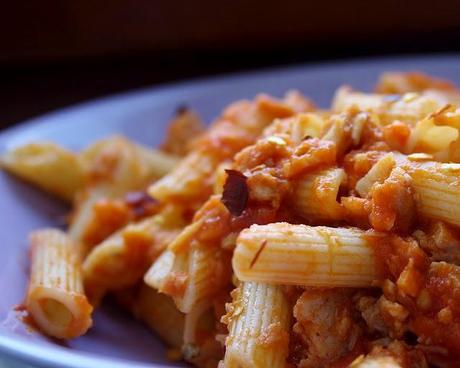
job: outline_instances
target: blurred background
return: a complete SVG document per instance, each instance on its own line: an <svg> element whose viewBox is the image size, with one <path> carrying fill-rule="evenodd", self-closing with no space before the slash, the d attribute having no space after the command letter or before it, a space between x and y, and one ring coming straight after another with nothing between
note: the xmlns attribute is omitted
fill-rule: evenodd
<svg viewBox="0 0 460 368"><path fill-rule="evenodd" d="M0 129L42 113L91 98L145 86L156 85L184 79L284 65L376 56L460 52L460 2L455 0L419 1L390 0L382 1L320 1L204 0L198 1L156 0L121 0L99 1L34 0L28 1L3 1L0 13Z"/></svg>

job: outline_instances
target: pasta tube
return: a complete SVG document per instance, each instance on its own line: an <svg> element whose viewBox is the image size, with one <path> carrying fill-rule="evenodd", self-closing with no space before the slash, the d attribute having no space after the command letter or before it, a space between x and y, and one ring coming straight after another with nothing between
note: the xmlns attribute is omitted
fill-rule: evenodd
<svg viewBox="0 0 460 368"><path fill-rule="evenodd" d="M144 276L144 282L152 288L158 290L162 289L165 281L169 273L172 271L175 259L175 253L169 250L165 250L152 264L151 266Z"/></svg>
<svg viewBox="0 0 460 368"><path fill-rule="evenodd" d="M424 92L430 94L435 94L439 96L438 98L443 98L452 103L460 105L460 94L453 83L443 79L437 78L418 72L386 72L381 74L375 88L378 93L391 94L403 94L409 92Z"/></svg>
<svg viewBox="0 0 460 368"><path fill-rule="evenodd" d="M357 182L355 188L358 193L362 198L366 198L370 192L372 187L376 183L383 182L390 174L396 164L395 160L391 152L383 157L370 169L368 173Z"/></svg>
<svg viewBox="0 0 460 368"><path fill-rule="evenodd" d="M186 262L182 262L182 254L176 256L176 261L177 267L180 270L181 266L185 266L185 270L182 270L187 276L184 292L177 296L173 296L179 310L188 314L197 303L204 300L219 291L221 286L226 284L223 280L230 279L224 273L224 268L221 261L223 252L219 247L205 246L193 246L190 250L186 257ZM173 272L177 269L173 267Z"/></svg>
<svg viewBox="0 0 460 368"><path fill-rule="evenodd" d="M414 163L404 167L412 179L411 185L416 191L418 200L416 201L418 212L430 218L441 220L454 225L460 226L460 164L439 163L431 162L426 162L422 163Z"/></svg>
<svg viewBox="0 0 460 368"><path fill-rule="evenodd" d="M180 214L174 211L170 212L164 212L144 220L138 223L129 225L111 236L94 248L83 263L83 271L85 286L92 302L96 303L108 290L117 290L134 285L141 278L152 262L176 236L183 225Z"/></svg>
<svg viewBox="0 0 460 368"><path fill-rule="evenodd" d="M285 367L288 350L291 309L280 287L256 282L244 282L232 293L233 302L229 307L228 313L222 320L228 324L229 334L226 340L226 350L223 367L228 368L263 368L267 367L278 368Z"/></svg>
<svg viewBox="0 0 460 368"><path fill-rule="evenodd" d="M53 229L44 229L32 233L30 237L31 247L31 272L26 301L27 309L40 329L50 336L66 339L75 338L85 333L92 325L91 313L93 308L88 302L83 290L82 279L78 257L75 252L75 246L64 232Z"/></svg>
<svg viewBox="0 0 460 368"><path fill-rule="evenodd" d="M134 303L134 315L139 319L144 322L170 346L176 348L181 348L183 341L185 317L176 307L172 299L168 295L161 294L144 284L143 283Z"/></svg>
<svg viewBox="0 0 460 368"><path fill-rule="evenodd" d="M94 245L90 240L93 236L91 232L92 224L96 222L96 214L95 207L97 202L101 199L106 197L106 190L103 188L94 188L94 189L83 194L83 199L76 205L76 209L73 214L68 232L70 237L78 244L80 256L84 259Z"/></svg>
<svg viewBox="0 0 460 368"><path fill-rule="evenodd" d="M184 199L198 197L205 197L210 194L213 181L213 174L219 163L218 157L210 155L204 152L197 151L193 151L183 159L175 169L171 173L155 183L149 189L149 194L158 200L165 202L174 199Z"/></svg>
<svg viewBox="0 0 460 368"><path fill-rule="evenodd" d="M230 273L226 268L226 263L229 263L229 259L223 250L217 247L210 246L194 245L189 251L176 254L169 250L165 251L152 266L144 278L147 284L171 296L174 300L179 310L184 313L189 313L195 305L217 293L220 289L230 279Z"/></svg>
<svg viewBox="0 0 460 368"><path fill-rule="evenodd" d="M342 112L353 106L363 111L374 113L379 117L380 121L384 126L398 120L408 123L414 124L444 106L448 101L441 95L430 93L407 93L401 96L391 96L380 94L367 94L351 90L349 87L340 87L336 93L332 105L332 110L336 112Z"/></svg>
<svg viewBox="0 0 460 368"><path fill-rule="evenodd" d="M135 148L139 157L141 165L146 169L144 174L147 179L146 181L157 179L162 177L171 171L179 162L180 158L171 154L166 153L159 150L155 149L148 148L139 144L135 144Z"/></svg>
<svg viewBox="0 0 460 368"><path fill-rule="evenodd" d="M375 265L373 248L367 239L370 235L364 236L365 232L354 228L346 228L312 227L304 225L293 225L285 223L274 223L267 225L254 225L240 233L232 261L234 271L239 280L283 284L332 287L370 287L378 277Z"/></svg>
<svg viewBox="0 0 460 368"><path fill-rule="evenodd" d="M116 196L124 193L129 190L133 190L138 189L148 184L151 180L160 178L168 172L177 164L178 160L176 157L156 150L149 149L143 146L133 142L122 136L114 136L101 140L93 144L80 153L80 160L85 171L87 184L90 186L104 186L107 192L107 196Z"/></svg>
<svg viewBox="0 0 460 368"><path fill-rule="evenodd" d="M380 356L360 356L356 359L352 363L348 368L402 368L402 365L397 362L397 360L390 355L384 355Z"/></svg>
<svg viewBox="0 0 460 368"><path fill-rule="evenodd" d="M84 183L83 172L81 165L75 154L53 143L43 142L41 143L31 143L16 148L8 152L0 158L0 162L2 167L21 178L68 202L72 202L77 192L82 189Z"/></svg>
<svg viewBox="0 0 460 368"><path fill-rule="evenodd" d="M211 302L208 300L203 300L192 308L190 312L186 314L185 318L184 331L183 339L185 344L193 344L197 343L199 336L197 336L201 326L199 325L204 325L203 320L209 324L209 319L203 318L206 313L210 314L214 311L210 310L211 308ZM212 321L214 316L211 316ZM204 327L210 327L209 325Z"/></svg>
<svg viewBox="0 0 460 368"><path fill-rule="evenodd" d="M94 245L90 240L94 237L91 230L95 227L91 225L97 220L94 208L97 201L103 198L117 198L129 191L142 189L153 180L162 176L176 165L177 159L173 156L157 151L150 150L140 145L136 144L121 136L115 136L95 143L80 154L80 160L85 171L85 190L80 195L69 229L70 236L81 245L82 253L85 257Z"/></svg>
<svg viewBox="0 0 460 368"><path fill-rule="evenodd" d="M344 214L344 209L342 205L337 202L337 198L340 186L346 179L346 175L343 169L337 168L323 170L316 173L309 174L298 180L294 190L292 202L294 207L301 216L309 220L320 221L328 221L341 220Z"/></svg>
<svg viewBox="0 0 460 368"><path fill-rule="evenodd" d="M257 96L254 101L239 101L229 106L223 113L211 126L208 131L200 140L195 143L195 149L189 153L171 173L149 187L149 194L153 197L164 202L171 200L204 201L212 192L215 172L220 163L232 158L235 154L245 147L255 142L258 136L263 132L264 128L276 118L282 118L294 115L298 107L291 107L289 101L292 94L287 94L284 101L279 101L263 95ZM310 110L312 104L306 103L299 108Z"/></svg>
<svg viewBox="0 0 460 368"><path fill-rule="evenodd" d="M307 137L320 138L327 124L327 119L319 113L300 113L290 118L281 119L277 119L264 130L263 136L267 137L282 134L287 134L295 145L299 144Z"/></svg>

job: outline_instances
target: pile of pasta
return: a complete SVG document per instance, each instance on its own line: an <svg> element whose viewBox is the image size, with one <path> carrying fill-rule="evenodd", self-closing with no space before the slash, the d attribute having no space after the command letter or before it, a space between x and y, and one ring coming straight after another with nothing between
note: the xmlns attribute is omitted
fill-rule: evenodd
<svg viewBox="0 0 460 368"><path fill-rule="evenodd" d="M57 229L36 230L30 235L31 273L25 304L33 320L46 335L69 340L85 333L92 325L91 313L104 298L114 301L152 328L168 344L167 356L174 361L182 359L200 367L243 368L276 367L454 367L460 360L460 113L460 91L450 83L419 73L391 73L381 75L374 93L362 93L345 86L338 89L329 110L319 109L299 92L290 91L281 100L264 94L232 104L205 130L197 114L182 107L170 124L164 143L156 151L117 136L102 140L77 154L51 143L31 143L3 155L3 168L74 204L67 233Z"/></svg>

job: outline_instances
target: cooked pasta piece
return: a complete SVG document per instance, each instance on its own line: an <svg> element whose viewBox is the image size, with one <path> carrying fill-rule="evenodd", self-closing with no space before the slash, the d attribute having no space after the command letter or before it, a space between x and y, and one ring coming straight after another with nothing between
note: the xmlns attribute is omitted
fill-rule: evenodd
<svg viewBox="0 0 460 368"><path fill-rule="evenodd" d="M181 349L184 360L193 364L199 367L217 367L219 362L222 358L224 353L224 348L221 342L216 339L216 335L221 325L217 322L222 316L220 313L216 314L214 303L210 300L204 300L195 305L190 312L186 314L184 332L184 344ZM224 312L224 306L222 306L222 312Z"/></svg>
<svg viewBox="0 0 460 368"><path fill-rule="evenodd" d="M151 149L136 143L122 136L114 135L114 136L100 140L91 145L80 153L80 159L84 168L87 178L88 184L92 185L101 184L107 184L107 192L116 194L139 188L144 186L151 180L160 178L170 171L178 162L178 157L157 150Z"/></svg>
<svg viewBox="0 0 460 368"><path fill-rule="evenodd" d="M223 347L216 339L217 329L215 307L220 304L218 300L202 300L193 306L189 313L183 314L178 310L172 298L149 288L144 284L134 296L127 295L123 299L128 299L125 304L134 304L131 308L136 316L145 322L171 346L177 349L168 352L168 356L177 359L181 358L199 367L215 367L223 355Z"/></svg>
<svg viewBox="0 0 460 368"><path fill-rule="evenodd" d="M197 275L196 271L210 259L206 257L210 250L218 250L216 244L208 246L199 242L198 237L203 224L203 218L199 218L188 225L168 244L168 249L164 251L152 265L145 275L143 280L150 286L160 291L165 292L172 296L183 298L186 287L185 284L192 286ZM217 203L224 207L217 198L207 202ZM188 276L191 276L191 281Z"/></svg>
<svg viewBox="0 0 460 368"><path fill-rule="evenodd" d="M191 151L171 173L149 187L149 194L160 201L179 200L195 201L199 199L202 203L211 194L214 181L215 172L220 163L231 158L239 151L246 146L253 143L262 132L264 128L276 118L287 117L295 114L298 103L291 108L288 96L286 96L286 103L273 99L268 96L260 95L253 102L245 101L239 101L229 106L223 113L211 126L206 134L195 143L195 150ZM305 104L299 108L312 110L311 104Z"/></svg>
<svg viewBox="0 0 460 368"><path fill-rule="evenodd" d="M82 256L86 256L95 244L93 240L99 238L93 234L100 230L93 224L98 221L95 211L95 205L101 198L114 198L119 197L130 191L141 189L147 185L153 180L162 176L176 164L177 159L159 151L153 151L132 142L125 138L118 136L114 136L95 143L81 153L81 161L85 171L85 190L80 194L69 230L70 236L80 244Z"/></svg>
<svg viewBox="0 0 460 368"><path fill-rule="evenodd" d="M428 90L435 90L447 92L457 92L456 88L454 84L447 80L433 77L421 72L407 72L403 73L399 72L385 72L380 75L375 88L376 92L386 94L402 94L410 92L420 92Z"/></svg>
<svg viewBox="0 0 460 368"><path fill-rule="evenodd" d="M417 199L416 204L419 213L427 217L444 221L453 225L460 226L460 164L456 164L429 162L420 162L405 166L405 168L412 179L411 184L417 194Z"/></svg>
<svg viewBox="0 0 460 368"><path fill-rule="evenodd" d="M117 198L109 198L101 197L104 193L99 193L93 192L91 197L87 199L80 211L85 211L89 214L84 216L83 212L80 213L82 219L91 218L91 222L86 224L86 228L84 232L84 241L79 243L79 247L80 255L84 258L94 245L99 243L106 239L106 238L132 221L137 221L138 217L143 218L142 214L148 214L148 207L142 207L142 204L134 205L128 204L125 200ZM79 228L75 226L71 235ZM80 224L85 225L82 221Z"/></svg>
<svg viewBox="0 0 460 368"><path fill-rule="evenodd" d="M362 356L359 357L348 367L353 368L403 368L403 366L399 364L395 358L391 356L387 355L388 356L370 356L366 357Z"/></svg>
<svg viewBox="0 0 460 368"><path fill-rule="evenodd" d="M290 118L277 119L264 130L263 136L267 137L279 134L287 134L294 143L297 144L308 137L317 138L321 137L325 128L327 119L319 113L313 113L300 113Z"/></svg>
<svg viewBox="0 0 460 368"><path fill-rule="evenodd" d="M94 228L93 224L97 223L96 218L97 216L95 208L98 201L107 197L105 188L95 188L90 191L80 194L72 216L70 226L68 230L69 235L78 245L80 255L83 260L93 247L94 245L93 240L95 237L93 231L90 231Z"/></svg>
<svg viewBox="0 0 460 368"><path fill-rule="evenodd" d="M200 337L196 335L199 329L200 320L206 312L210 309L211 305L210 300L203 300L196 304L195 304L193 308L187 313L185 318L184 339L184 344L195 344Z"/></svg>
<svg viewBox="0 0 460 368"><path fill-rule="evenodd" d="M176 348L182 348L183 340L185 321L185 316L176 307L172 299L165 295L160 293L144 284L143 283L135 299L133 314L139 319L144 322L170 346Z"/></svg>
<svg viewBox="0 0 460 368"><path fill-rule="evenodd" d="M229 328L229 334L226 340L226 351L223 366L227 368L263 368L267 367L278 368L285 368L288 351L291 310L281 288L277 286L254 282L243 282L237 289L232 292L233 302L228 307L228 313L223 319Z"/></svg>
<svg viewBox="0 0 460 368"><path fill-rule="evenodd" d="M230 274L226 270L222 260L224 251L218 247L204 246L195 244L186 255L180 254L176 255L175 261L172 270L172 274L181 273L186 275L186 279L184 289L177 295L173 292L173 298L179 310L185 313L189 313L196 304L211 297L223 287L230 278ZM167 292L164 286L163 291Z"/></svg>
<svg viewBox="0 0 460 368"><path fill-rule="evenodd" d="M415 200L416 194L412 185L412 178L400 167L395 167L387 178L381 183L376 183L372 187L369 196L369 201L366 206L369 213L369 221L373 229L384 232L394 231L400 234L409 234L417 217Z"/></svg>
<svg viewBox="0 0 460 368"><path fill-rule="evenodd" d="M381 182L387 178L390 174L396 163L393 153L389 153L384 156L374 164L367 174L359 180L356 184L355 188L358 193L362 198L366 198L371 190L372 186L376 183Z"/></svg>
<svg viewBox="0 0 460 368"><path fill-rule="evenodd" d="M166 354L170 353L177 356L177 360L181 359L180 350L183 344L184 325L185 315L178 311L172 299L164 294L161 294L141 281L138 285L124 289L111 292L111 300L115 300L117 304L141 322L145 323L150 329L162 339L171 350Z"/></svg>
<svg viewBox="0 0 460 368"><path fill-rule="evenodd" d="M144 277L146 283L160 291L172 296L178 308L182 312L187 313L191 312L192 308L196 305L217 293L230 279L230 274L225 266L229 262L227 252L219 247L198 243L195 241L191 247L178 253L174 253L170 248L163 253L151 267ZM170 245L173 245L178 241L176 240ZM180 234L177 238L181 238Z"/></svg>
<svg viewBox="0 0 460 368"><path fill-rule="evenodd" d="M223 193L225 182L227 178L227 175L226 171L227 169L231 169L231 162L229 161L225 161L218 166L216 171L216 175L213 188L213 193L217 195L221 195Z"/></svg>
<svg viewBox="0 0 460 368"><path fill-rule="evenodd" d="M378 272L375 266L374 253L369 237L379 237L379 233L367 234L361 230L353 228L314 227L303 225L293 225L286 223L274 223L266 225L252 225L249 229L243 230L237 240L237 244L232 261L235 274L240 280L281 284L333 287L370 287L379 277Z"/></svg>
<svg viewBox="0 0 460 368"><path fill-rule="evenodd" d="M407 93L401 96L372 94L368 94L354 91L348 87L342 87L337 90L332 105L332 110L336 112L342 112L355 105L360 110L376 114L383 125L389 124L395 121L400 120L404 122L413 124L444 106L449 101L443 96L430 93Z"/></svg>
<svg viewBox="0 0 460 368"><path fill-rule="evenodd" d="M184 156L193 148L192 145L194 139L205 131L204 123L196 112L186 106L183 106L177 109L176 114L172 121L168 125L166 136L160 147L165 152L180 156Z"/></svg>
<svg viewBox="0 0 460 368"><path fill-rule="evenodd" d="M30 236L31 253L31 269L30 280L26 300L26 306L33 319L43 332L56 338L69 339L77 337L85 333L92 325L91 313L92 309L84 293L80 265L75 246L66 234L59 230L51 229L44 229L33 232Z"/></svg>
<svg viewBox="0 0 460 368"><path fill-rule="evenodd" d="M40 143L30 143L16 148L4 154L0 159L0 165L7 170L23 179L32 183L46 191L61 198L68 202L72 202L77 192L82 189L84 184L83 171L79 161L77 155L53 143L45 142Z"/></svg>
<svg viewBox="0 0 460 368"><path fill-rule="evenodd" d="M184 224L181 213L169 208L154 216L137 223L129 225L111 236L94 248L83 263L83 271L85 287L93 303L96 304L105 293L110 290L119 290L136 284L142 277L151 264L162 252L166 248L167 244L173 240Z"/></svg>
<svg viewBox="0 0 460 368"><path fill-rule="evenodd" d="M167 277L172 270L174 265L175 257L175 253L167 249L154 261L149 269L144 276L144 282L152 288L157 290L161 290Z"/></svg>
<svg viewBox="0 0 460 368"><path fill-rule="evenodd" d="M339 114L332 114L327 120L326 127L321 139L333 142L336 147L338 157L342 157L349 149L351 147L358 146L362 139L363 133L368 126L377 124L368 112L362 111L355 106L351 106Z"/></svg>
<svg viewBox="0 0 460 368"><path fill-rule="evenodd" d="M144 173L146 180L142 179L143 184L152 180L160 178L169 173L180 161L180 157L154 149L148 148L136 143L135 148L139 157L141 164L145 171Z"/></svg>
<svg viewBox="0 0 460 368"><path fill-rule="evenodd" d="M214 155L210 155L204 152L193 151L185 157L173 171L162 179L153 184L149 189L149 194L158 200L165 202L171 200L194 198L204 198L210 194L210 189L212 186L214 172L219 163L219 158Z"/></svg>
<svg viewBox="0 0 460 368"><path fill-rule="evenodd" d="M439 110L423 119L417 122L408 139L404 148L408 153L417 152L421 152L434 155L439 161L450 161L457 156L452 150L452 146L459 141L460 115L460 110L456 110L454 106L449 104L444 106Z"/></svg>
<svg viewBox="0 0 460 368"><path fill-rule="evenodd" d="M221 201L219 196L211 196L195 215L194 221L183 230L168 246L168 251L174 252L174 261L170 271L166 277L162 277L162 272L170 266L153 266L155 273L152 278L152 284L162 284L159 290L173 297L179 310L186 313L190 312L194 306L204 300L211 298L220 292L223 287L230 283L231 275L231 251L220 246L223 239L230 231L228 227L229 213Z"/></svg>
<svg viewBox="0 0 460 368"><path fill-rule="evenodd" d="M402 341L398 340L388 341L388 339L382 339L373 342L371 351L366 355L361 354L351 363L350 368L410 368L415 367L424 368L429 366L426 359L426 353L430 354L418 345L412 346L406 344ZM432 353L436 354L434 349ZM440 366L444 366L444 364L440 364ZM437 363L435 359L433 362Z"/></svg>
<svg viewBox="0 0 460 368"><path fill-rule="evenodd" d="M375 110L379 108L384 104L385 100L383 95L373 94L368 94L360 92L354 91L351 87L347 86L342 86L336 90L332 103L331 109L336 112L341 112L354 105L356 105L359 109L367 111Z"/></svg>
<svg viewBox="0 0 460 368"><path fill-rule="evenodd" d="M299 179L295 185L292 200L294 209L303 217L307 220L316 222L323 221L328 222L342 220L344 213L344 207L337 201L340 187L346 180L346 175L343 169L337 168L332 168L309 174Z"/></svg>

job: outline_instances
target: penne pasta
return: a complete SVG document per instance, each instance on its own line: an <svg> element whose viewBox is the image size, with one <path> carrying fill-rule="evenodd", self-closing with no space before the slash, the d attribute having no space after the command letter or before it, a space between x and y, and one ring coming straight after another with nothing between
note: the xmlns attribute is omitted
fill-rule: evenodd
<svg viewBox="0 0 460 368"><path fill-rule="evenodd" d="M326 126L327 119L318 112L309 112L307 113L301 113L289 118L277 119L264 130L263 136L266 137L282 134L287 134L296 145L301 143L306 137L319 138L321 137Z"/></svg>
<svg viewBox="0 0 460 368"><path fill-rule="evenodd" d="M323 140L333 142L336 148L337 154L340 158L351 147L359 145L366 127L376 124L375 119L369 113L361 111L356 106L352 106L339 114L334 114L328 117L324 133L321 138Z"/></svg>
<svg viewBox="0 0 460 368"><path fill-rule="evenodd" d="M31 269L30 280L26 300L26 308L40 329L50 336L66 339L75 338L85 333L92 325L91 313L92 309L84 293L80 265L75 246L65 233L59 230L51 229L34 231L30 236Z"/></svg>
<svg viewBox="0 0 460 368"><path fill-rule="evenodd" d="M403 366L399 364L395 358L389 355L384 356L370 356L366 357L362 356L359 357L348 367L353 368L403 368Z"/></svg>
<svg viewBox="0 0 460 368"><path fill-rule="evenodd" d="M278 101L264 95L258 96L253 102L245 101L236 102L227 108L221 116L211 126L206 134L195 143L195 150L191 151L170 174L150 186L148 194L161 201L178 200L197 201L204 202L208 196L212 194L215 172L220 163L232 158L238 151L253 143L262 132L264 128L276 118L286 117L294 115L296 108L305 109L312 109L311 103L300 105L294 102L292 107L289 93L285 98L286 102Z"/></svg>
<svg viewBox="0 0 460 368"><path fill-rule="evenodd" d="M91 230L95 222L96 224L96 215L95 207L98 201L106 197L106 192L105 188L94 188L93 190L79 195L81 199L75 210L71 219L71 223L68 231L69 235L78 245L81 258L84 259L94 245L93 241L94 235Z"/></svg>
<svg viewBox="0 0 460 368"><path fill-rule="evenodd" d="M100 231L93 226L98 221L95 206L99 200L107 198L115 198L123 196L126 192L141 189L147 185L153 180L162 176L178 163L175 157L158 151L150 150L127 139L119 136L114 136L95 143L80 154L80 159L85 175L85 184L84 191L79 195L75 212L72 218L69 230L70 236L80 244L82 256L86 256L95 244L94 239L101 238L93 233Z"/></svg>
<svg viewBox="0 0 460 368"><path fill-rule="evenodd" d="M179 232L183 224L180 212L165 210L161 213L137 223L129 225L108 238L93 249L83 263L83 273L85 285L93 303L96 304L105 293L110 290L119 290L136 284L142 277L152 262L160 255L167 245Z"/></svg>
<svg viewBox="0 0 460 368"><path fill-rule="evenodd" d="M154 286L159 286L158 290L172 296L178 307L183 313L189 313L194 306L212 297L230 282L231 276L230 272L231 252L219 246L227 232L226 223L228 219L228 212L218 196L212 196L202 207L197 214L193 222L182 230L180 234L168 245L168 250L161 261L153 265L150 273L145 280ZM172 263L172 265L166 277L163 276ZM167 253L172 252L173 256Z"/></svg>
<svg viewBox="0 0 460 368"><path fill-rule="evenodd" d="M133 142L124 137L115 135L97 142L88 147L80 153L80 160L85 171L87 185L91 187L95 186L104 187L107 193L107 197L120 195L130 190L135 190L144 187L152 180L160 178L168 172L177 164L178 160L176 157L156 150L149 149L143 146Z"/></svg>
<svg viewBox="0 0 460 368"><path fill-rule="evenodd" d="M402 94L412 92L435 91L439 93L444 93L448 95L452 94L458 96L458 91L453 83L447 80L436 78L420 72L409 72L405 73L395 72L385 72L380 75L375 89L378 93L389 94Z"/></svg>
<svg viewBox="0 0 460 368"><path fill-rule="evenodd" d="M161 147L162 151L180 156L185 156L192 148L193 141L201 134L205 131L205 125L198 114L194 111L186 106L182 106L177 109L172 121L169 122L167 132Z"/></svg>
<svg viewBox="0 0 460 368"><path fill-rule="evenodd" d="M145 174L146 179L141 181L146 182L160 178L169 173L179 163L180 159L179 157L156 149L148 148L142 145L136 144L135 147L140 160L140 162L145 171L144 176Z"/></svg>
<svg viewBox="0 0 460 368"><path fill-rule="evenodd" d="M348 87L342 87L337 90L332 103L332 110L335 112L342 112L355 105L360 110L372 113L379 117L381 124L386 125L398 120L408 123L413 124L444 106L449 101L443 96L438 94L428 93L407 93L401 96L395 95L391 96L380 94L367 94L354 91Z"/></svg>
<svg viewBox="0 0 460 368"><path fill-rule="evenodd" d="M177 200L191 198L205 198L210 195L213 181L213 175L215 170L219 163L219 159L214 155L210 155L204 152L193 151L185 157L171 173L155 183L149 189L149 194L158 200L162 201Z"/></svg>
<svg viewBox="0 0 460 368"><path fill-rule="evenodd" d="M225 181L226 181L227 175L226 171L227 169L231 169L231 162L227 161L225 161L218 166L216 171L216 175L213 187L213 194L217 195L221 195L223 193Z"/></svg>
<svg viewBox="0 0 460 368"><path fill-rule="evenodd" d="M45 142L39 143L30 143L16 148L4 154L0 159L0 165L7 170L15 175L68 202L72 202L77 192L83 188L84 180L83 169L77 157L77 155L53 143Z"/></svg>
<svg viewBox="0 0 460 368"><path fill-rule="evenodd" d="M354 105L355 105L361 110L369 111L376 110L381 107L385 103L385 99L383 95L373 94L367 94L355 91L351 87L347 86L342 86L336 90L333 100L332 105L332 110L335 112L342 112Z"/></svg>
<svg viewBox="0 0 460 368"><path fill-rule="evenodd" d="M341 220L344 215L344 208L338 201L338 196L340 187L346 180L346 175L343 169L335 168L323 170L315 173L308 174L298 180L294 187L292 201L294 209L304 218L309 221L313 221L317 222L324 221L328 222Z"/></svg>
<svg viewBox="0 0 460 368"><path fill-rule="evenodd" d="M376 269L373 249L365 233L361 230L353 228L346 228L314 227L303 225L293 225L285 223L274 223L267 225L254 225L240 233L232 262L235 274L239 280L280 284L331 287L370 287L379 276Z"/></svg>
<svg viewBox="0 0 460 368"><path fill-rule="evenodd" d="M210 300L203 300L197 304L185 315L184 334L183 336L185 344L196 344L199 339L199 333L201 321L205 313L210 312L211 304Z"/></svg>
<svg viewBox="0 0 460 368"><path fill-rule="evenodd" d="M460 111L454 105L446 104L440 109L421 120L416 123L409 136L405 145L404 150L409 153L420 152L433 155L437 160L447 162L458 160L458 153L460 121Z"/></svg>
<svg viewBox="0 0 460 368"><path fill-rule="evenodd" d="M134 301L133 312L136 317L148 325L150 329L158 335L168 346L180 349L183 344L183 339L185 323L185 316L176 307L172 299L166 295L160 293L144 284L143 283Z"/></svg>
<svg viewBox="0 0 460 368"><path fill-rule="evenodd" d="M161 290L167 277L172 270L174 265L175 257L175 253L167 249L154 261L149 269L144 276L144 282L152 288L156 290Z"/></svg>
<svg viewBox="0 0 460 368"><path fill-rule="evenodd" d="M263 368L267 367L278 368L285 368L288 351L291 309L280 287L256 282L243 282L237 289L232 292L233 301L228 308L228 313L223 319L229 328L229 334L226 340L226 350L223 364L224 368Z"/></svg>
<svg viewBox="0 0 460 368"><path fill-rule="evenodd" d="M224 267L222 259L225 255L221 249L217 247L194 245L187 254L177 254L171 272L173 275L178 273L186 275L186 279L184 289L177 295L173 294L173 298L179 310L185 313L189 313L196 304L211 297L223 287L229 279L228 275L224 275ZM168 291L164 287L159 291Z"/></svg>
<svg viewBox="0 0 460 368"><path fill-rule="evenodd" d="M417 207L419 213L427 217L444 221L453 225L460 226L460 164L439 163L431 162L421 162L419 163L413 163L404 167L412 179L411 184L418 196Z"/></svg>
<svg viewBox="0 0 460 368"><path fill-rule="evenodd" d="M356 184L355 188L358 193L362 198L366 198L371 190L372 186L376 183L382 182L388 177L395 166L396 162L392 153L388 153L388 154L384 156L374 164L367 174L359 180Z"/></svg>
<svg viewBox="0 0 460 368"><path fill-rule="evenodd" d="M216 314L214 303L210 300L203 300L194 306L190 312L185 315L184 334L183 340L182 353L184 360L200 367L217 367L219 362L223 355L224 350L222 345L216 338L219 323L216 323L216 317L219 318L222 316Z"/></svg>

